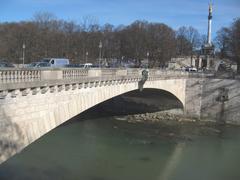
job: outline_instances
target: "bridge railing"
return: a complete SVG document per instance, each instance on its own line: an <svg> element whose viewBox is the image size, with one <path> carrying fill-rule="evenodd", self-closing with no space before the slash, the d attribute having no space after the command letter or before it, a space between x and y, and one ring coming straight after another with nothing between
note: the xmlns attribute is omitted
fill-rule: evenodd
<svg viewBox="0 0 240 180"><path fill-rule="evenodd" d="M7 83L24 82L43 81L54 80L85 79L88 77L112 77L110 78L119 77L141 77L142 69L138 69L134 68L130 69L112 69L108 68L102 69L91 69L69 68L61 68L55 69L47 68L41 69L0 69L0 83ZM214 73L195 73L182 71L178 71L159 69L149 69L149 77L156 78L210 78L214 78Z"/></svg>
<svg viewBox="0 0 240 180"><path fill-rule="evenodd" d="M10 68L12 69L6 69L0 70L0 83L21 82L26 82L40 80L41 78L41 72L40 70L26 69L16 69Z"/></svg>
<svg viewBox="0 0 240 180"><path fill-rule="evenodd" d="M125 69L109 68L97 69L92 68L94 69L63 69L63 79L72 79L90 77L106 77L125 76L137 76L141 75L141 70L139 69Z"/></svg>
<svg viewBox="0 0 240 180"><path fill-rule="evenodd" d="M141 74L141 70L139 69L112 69L108 68L102 69L92 69L70 68L49 68L29 69L31 68L21 69L10 68L8 69L0 69L0 84L5 83L27 82L39 81L56 80L80 79L85 79L88 77L109 77L114 78L115 76L119 77L128 76L140 76Z"/></svg>
<svg viewBox="0 0 240 180"><path fill-rule="evenodd" d="M44 69L8 69L0 70L0 99L6 97L6 95L10 93L11 97L15 97L19 90L24 96L31 90L33 94L34 94L40 91L43 93L49 89L53 93L58 87L59 91L63 88L69 89L70 88L74 89L83 87L90 87L105 86L118 83L120 84L124 83L139 82L142 80L142 73L143 69L89 69L65 68L53 69L48 68ZM194 78L217 78L214 73L196 73L180 71L172 71L160 69L149 69L148 81L154 81L164 79Z"/></svg>
<svg viewBox="0 0 240 180"><path fill-rule="evenodd" d="M206 73L200 72L202 73L196 72L190 72L173 70L157 69L151 69L149 72L149 76L151 77L168 78L214 78L215 76L215 74L213 73Z"/></svg>
<svg viewBox="0 0 240 180"><path fill-rule="evenodd" d="M78 68L74 69L63 69L62 71L63 75L62 73L63 77L61 78L66 79L75 79L84 77L88 76L88 70L86 69L81 69Z"/></svg>
<svg viewBox="0 0 240 180"><path fill-rule="evenodd" d="M101 69L99 73L100 73L101 76L116 76L117 74L117 69L109 69L103 68L105 69Z"/></svg>

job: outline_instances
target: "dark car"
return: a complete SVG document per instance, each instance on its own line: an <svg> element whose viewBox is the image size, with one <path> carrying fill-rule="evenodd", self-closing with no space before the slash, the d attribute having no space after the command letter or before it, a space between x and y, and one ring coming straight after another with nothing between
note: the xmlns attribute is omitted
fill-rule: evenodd
<svg viewBox="0 0 240 180"><path fill-rule="evenodd" d="M185 67L185 71L190 72L197 72L197 69L194 67Z"/></svg>
<svg viewBox="0 0 240 180"><path fill-rule="evenodd" d="M16 67L12 64L8 62L4 61L0 61L0 68L13 68Z"/></svg>
<svg viewBox="0 0 240 180"><path fill-rule="evenodd" d="M69 65L65 65L64 67L71 68L83 68L85 66L82 64L67 64Z"/></svg>
<svg viewBox="0 0 240 180"><path fill-rule="evenodd" d="M34 68L47 67L51 67L51 64L46 62L34 62L28 65L29 68Z"/></svg>

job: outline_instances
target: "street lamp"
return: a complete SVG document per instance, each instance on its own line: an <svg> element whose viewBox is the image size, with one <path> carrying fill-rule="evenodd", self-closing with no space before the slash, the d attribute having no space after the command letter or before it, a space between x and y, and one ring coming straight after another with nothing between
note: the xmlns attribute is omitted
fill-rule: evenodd
<svg viewBox="0 0 240 180"><path fill-rule="evenodd" d="M88 59L88 50L86 53L85 59L85 63L87 63Z"/></svg>
<svg viewBox="0 0 240 180"><path fill-rule="evenodd" d="M74 59L77 63L78 57L77 59L78 53L77 51L74 51Z"/></svg>
<svg viewBox="0 0 240 180"><path fill-rule="evenodd" d="M121 68L122 67L124 58L124 56L122 56L120 64Z"/></svg>
<svg viewBox="0 0 240 180"><path fill-rule="evenodd" d="M101 40L99 43L99 64L98 62L100 68L100 62L102 55L102 51L101 53L102 49L102 45L103 47L102 42Z"/></svg>
<svg viewBox="0 0 240 180"><path fill-rule="evenodd" d="M147 54L147 68L149 64L149 57L150 53L148 51Z"/></svg>
<svg viewBox="0 0 240 180"><path fill-rule="evenodd" d="M26 46L25 43L23 43L22 48L23 52L22 53L23 57L22 58L22 63L24 67L25 55L25 50Z"/></svg>

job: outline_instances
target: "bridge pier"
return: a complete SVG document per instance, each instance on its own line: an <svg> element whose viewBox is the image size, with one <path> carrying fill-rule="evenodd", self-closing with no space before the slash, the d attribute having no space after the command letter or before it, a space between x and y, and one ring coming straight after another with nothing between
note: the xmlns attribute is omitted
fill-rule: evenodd
<svg viewBox="0 0 240 180"><path fill-rule="evenodd" d="M200 119L201 117L201 112L203 87L203 79L190 79L186 81L186 86L185 95L186 95L185 99L185 103L184 112L186 116L195 118Z"/></svg>
<svg viewBox="0 0 240 180"><path fill-rule="evenodd" d="M240 113L239 109L240 103L240 80L222 79L193 79L188 80L186 84L186 95L185 108L184 108L186 116L193 117L202 120L213 121L217 123L226 123L231 124L240 125ZM224 93L223 91L224 88Z"/></svg>

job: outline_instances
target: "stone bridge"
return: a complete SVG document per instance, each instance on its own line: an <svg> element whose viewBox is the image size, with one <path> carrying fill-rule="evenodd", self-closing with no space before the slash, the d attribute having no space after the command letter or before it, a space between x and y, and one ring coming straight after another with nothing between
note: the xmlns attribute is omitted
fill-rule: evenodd
<svg viewBox="0 0 240 180"><path fill-rule="evenodd" d="M142 78L142 69L136 69L71 69L12 69L0 70L0 162L3 162L15 154L19 152L25 147L56 127L82 112L96 105L119 95L135 90L139 89L139 83ZM149 76L143 87L144 88L158 89L167 91L174 95L183 105L185 115L203 120L210 119L218 122L240 124L240 114L239 110L240 100L240 85L239 80L233 79L218 79L213 74L193 73L177 71L170 71L151 69L149 72Z"/></svg>

